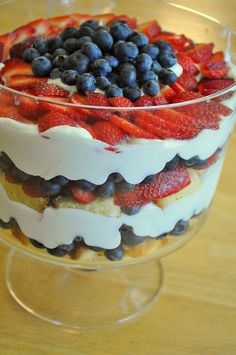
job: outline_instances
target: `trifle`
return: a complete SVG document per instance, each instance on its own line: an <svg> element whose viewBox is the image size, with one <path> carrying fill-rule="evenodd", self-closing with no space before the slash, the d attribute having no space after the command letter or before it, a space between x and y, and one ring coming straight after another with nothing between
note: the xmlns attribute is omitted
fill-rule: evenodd
<svg viewBox="0 0 236 355"><path fill-rule="evenodd" d="M156 19L142 23L132 16L113 14L89 15L74 13L70 15L35 20L0 37L1 80L0 95L0 222L5 240L33 253L51 257L60 257L74 263L136 262L142 258L164 255L188 241L203 220L213 198L223 162L226 144L234 126L234 111L236 103L235 88L236 71L228 52L215 47L213 42L198 42L181 33L171 31Z"/></svg>

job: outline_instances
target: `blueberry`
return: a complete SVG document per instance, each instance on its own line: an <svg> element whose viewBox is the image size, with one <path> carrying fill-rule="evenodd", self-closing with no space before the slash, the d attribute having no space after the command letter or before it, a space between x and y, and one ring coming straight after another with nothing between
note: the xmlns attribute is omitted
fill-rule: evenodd
<svg viewBox="0 0 236 355"><path fill-rule="evenodd" d="M59 175L50 180L51 181L54 183L56 183L60 185L61 187L66 185L71 181L65 177L61 175Z"/></svg>
<svg viewBox="0 0 236 355"><path fill-rule="evenodd" d="M119 71L122 84L125 86L131 86L135 84L136 83L137 75L136 69L134 65L129 63L124 63L126 64L122 64L119 68Z"/></svg>
<svg viewBox="0 0 236 355"><path fill-rule="evenodd" d="M149 175L145 178L144 179L142 182L143 184L147 184L152 182L155 176L156 175Z"/></svg>
<svg viewBox="0 0 236 355"><path fill-rule="evenodd" d="M117 73L113 72L111 72L108 76L108 78L111 83L119 86L120 82L120 77Z"/></svg>
<svg viewBox="0 0 236 355"><path fill-rule="evenodd" d="M80 179L82 180L78 180L77 183L77 184L79 187L80 188L85 191L92 191L96 189L94 188L98 187L94 184L86 180Z"/></svg>
<svg viewBox="0 0 236 355"><path fill-rule="evenodd" d="M79 243L83 242L83 237L79 236L77 236L74 238L74 242Z"/></svg>
<svg viewBox="0 0 236 355"><path fill-rule="evenodd" d="M106 249L104 253L105 257L110 260L112 261L116 261L121 260L124 256L124 250L122 246L120 246L114 249Z"/></svg>
<svg viewBox="0 0 236 355"><path fill-rule="evenodd" d="M138 72L145 72L150 70L152 65L152 59L148 54L144 53L143 53L139 55L138 54L136 61L136 67Z"/></svg>
<svg viewBox="0 0 236 355"><path fill-rule="evenodd" d="M115 47L114 52L115 50L115 56L122 62L132 62L138 55L138 48L134 43L130 42L123 42L125 43L121 43Z"/></svg>
<svg viewBox="0 0 236 355"><path fill-rule="evenodd" d="M97 77L96 80L96 84L97 88L99 88L101 90L105 91L111 84L111 83L108 78L107 78L103 76L99 76L101 77Z"/></svg>
<svg viewBox="0 0 236 355"><path fill-rule="evenodd" d="M41 249L45 249L46 247L41 243L33 239L30 239L31 244L35 247Z"/></svg>
<svg viewBox="0 0 236 355"><path fill-rule="evenodd" d="M108 51L112 48L113 44L113 38L109 32L101 29L96 32L94 38L94 43L96 43L103 52L107 52Z"/></svg>
<svg viewBox="0 0 236 355"><path fill-rule="evenodd" d="M156 74L152 71L146 71L148 72L141 73L140 77L139 75L139 80L141 84L145 83L146 81L153 80L157 80L157 78Z"/></svg>
<svg viewBox="0 0 236 355"><path fill-rule="evenodd" d="M110 72L111 74L112 69L109 64L105 59L97 59L92 63L91 68L95 76L107 76Z"/></svg>
<svg viewBox="0 0 236 355"><path fill-rule="evenodd" d="M157 81L153 80L148 80L150 81L146 81L143 86L143 91L145 94L153 97L157 95L160 90L160 87Z"/></svg>
<svg viewBox="0 0 236 355"><path fill-rule="evenodd" d="M121 210L124 214L132 216L130 215L134 215L137 214L140 210L141 207L137 206L135 207L121 207Z"/></svg>
<svg viewBox="0 0 236 355"><path fill-rule="evenodd" d="M42 77L47 76L49 75L52 68L52 64L50 60L47 58L43 56L41 56L33 60L32 65L32 70L35 76Z"/></svg>
<svg viewBox="0 0 236 355"><path fill-rule="evenodd" d="M34 49L35 48L41 55L43 55L47 52L48 48L48 45L47 40L46 40L42 38L37 38L39 39L36 39L32 45Z"/></svg>
<svg viewBox="0 0 236 355"><path fill-rule="evenodd" d="M80 49L84 43L88 42L92 42L92 38L88 36L84 36L80 38L77 40L77 43L79 49Z"/></svg>
<svg viewBox="0 0 236 355"><path fill-rule="evenodd" d="M172 70L168 69L162 69L158 74L158 78L161 84L170 85L174 84L177 80L178 78L177 76Z"/></svg>
<svg viewBox="0 0 236 355"><path fill-rule="evenodd" d="M96 31L97 30L100 28L98 21L94 20L88 20L86 21L81 24L81 28L86 27L84 26L89 27Z"/></svg>
<svg viewBox="0 0 236 355"><path fill-rule="evenodd" d="M160 51L158 47L157 47L152 44L148 44L146 45L141 48L141 52L144 53L148 54L152 59L155 59L158 55Z"/></svg>
<svg viewBox="0 0 236 355"><path fill-rule="evenodd" d="M172 160L167 163L166 164L163 170L163 172L166 172L174 170L177 166L179 162L179 157L177 154Z"/></svg>
<svg viewBox="0 0 236 355"><path fill-rule="evenodd" d="M70 38L66 40L63 45L63 49L69 53L70 54L74 53L74 52L80 48L80 45L78 45L78 40L75 38Z"/></svg>
<svg viewBox="0 0 236 355"><path fill-rule="evenodd" d="M153 45L157 47L162 51L166 51L173 52L173 49L172 45L168 42L164 40L156 40L158 41L154 41L153 44Z"/></svg>
<svg viewBox="0 0 236 355"><path fill-rule="evenodd" d="M83 36L88 36L92 38L94 37L95 33L95 32L91 27L87 26L84 26L80 28L78 32L78 38L85 37Z"/></svg>
<svg viewBox="0 0 236 355"><path fill-rule="evenodd" d="M17 225L17 224L14 218L9 218L11 219L7 222L4 222L4 221L0 219L0 228L7 229L9 229L16 225Z"/></svg>
<svg viewBox="0 0 236 355"><path fill-rule="evenodd" d="M125 224L123 224L120 228L121 239L123 244L128 245L137 245L141 243L145 240L145 237L138 236L133 232L133 228L132 227Z"/></svg>
<svg viewBox="0 0 236 355"><path fill-rule="evenodd" d="M167 51L164 51L160 53L158 57L158 60L161 66L165 68L169 68L176 64L177 62L177 58L174 54Z"/></svg>
<svg viewBox="0 0 236 355"><path fill-rule="evenodd" d="M157 76L159 73L162 69L162 68L159 62L155 60L154 60L152 64L151 69Z"/></svg>
<svg viewBox="0 0 236 355"><path fill-rule="evenodd" d="M76 70L67 70L65 71L64 71L61 78L62 82L66 84L67 85L74 85L76 84L77 76L78 74Z"/></svg>
<svg viewBox="0 0 236 355"><path fill-rule="evenodd" d="M15 166L13 166L13 168L11 170L12 175L18 179L18 180L22 182L26 182L31 176L28 174L22 171Z"/></svg>
<svg viewBox="0 0 236 355"><path fill-rule="evenodd" d="M93 75L88 73L84 73L84 74L79 75L77 79L77 83L76 84L78 92L84 94L87 92L94 92L95 88L96 88L95 83L96 85L96 81Z"/></svg>
<svg viewBox="0 0 236 355"><path fill-rule="evenodd" d="M187 221L181 220L178 222L177 223L174 228L170 233L170 235L175 236L177 236L182 235L186 233L189 227L189 222Z"/></svg>
<svg viewBox="0 0 236 355"><path fill-rule="evenodd" d="M149 39L148 38L145 34L137 32L134 32L130 35L132 36L129 36L128 40L136 44L137 47L141 47L147 45L149 43Z"/></svg>
<svg viewBox="0 0 236 355"><path fill-rule="evenodd" d="M121 97L123 96L123 92L122 89L117 86L118 85L112 84L111 86L106 89L105 93L106 97L110 98L115 97Z"/></svg>
<svg viewBox="0 0 236 355"><path fill-rule="evenodd" d="M127 23L121 21L117 21L113 23L110 29L110 32L115 41L122 40L126 40L132 33L132 31L127 24Z"/></svg>
<svg viewBox="0 0 236 355"><path fill-rule="evenodd" d="M54 58L60 55L67 55L68 54L66 50L62 48L59 48L57 49L53 52L52 57Z"/></svg>
<svg viewBox="0 0 236 355"><path fill-rule="evenodd" d="M63 72L64 71L58 68L54 68L50 73L50 78L53 79L57 79L62 77Z"/></svg>
<svg viewBox="0 0 236 355"><path fill-rule="evenodd" d="M89 60L87 56L78 51L73 54L69 56L66 65L67 69L77 70L78 74L82 74L86 72L87 72L89 65Z"/></svg>
<svg viewBox="0 0 236 355"><path fill-rule="evenodd" d="M135 184L131 184L122 179L121 181L117 183L116 187L117 191L124 192L132 191L136 186Z"/></svg>
<svg viewBox="0 0 236 355"><path fill-rule="evenodd" d="M108 181L112 181L116 184L121 182L122 180L123 182L123 178L121 174L117 173L113 173L109 175L108 180Z"/></svg>
<svg viewBox="0 0 236 355"><path fill-rule="evenodd" d="M200 160L202 159L198 159L194 162L196 163L192 166L194 169L200 169L204 168L207 164L208 163L208 159Z"/></svg>
<svg viewBox="0 0 236 355"><path fill-rule="evenodd" d="M104 251L104 248L93 246L89 246L90 249L96 252L99 252Z"/></svg>
<svg viewBox="0 0 236 355"><path fill-rule="evenodd" d="M53 37L49 39L48 38L47 44L48 52L53 53L56 49L64 47L63 46L63 39L59 36L55 36L57 37Z"/></svg>
<svg viewBox="0 0 236 355"><path fill-rule="evenodd" d="M78 29L74 27L67 27L67 28L63 30L63 31L60 35L61 37L64 41L70 38L76 38L78 34Z"/></svg>
<svg viewBox="0 0 236 355"><path fill-rule="evenodd" d="M30 47L31 48L26 48L24 51L22 56L24 60L30 63L36 58L40 56L40 54L38 50L34 48Z"/></svg>
<svg viewBox="0 0 236 355"><path fill-rule="evenodd" d="M133 102L137 100L141 95L141 89L140 91L139 87L135 86L133 87L128 87L124 88L123 93L124 93L124 97L128 98L129 100Z"/></svg>
<svg viewBox="0 0 236 355"><path fill-rule="evenodd" d="M52 54L47 52L47 53L44 54L44 58L45 57L51 61L53 60L53 55Z"/></svg>
<svg viewBox="0 0 236 355"><path fill-rule="evenodd" d="M57 183L55 183L49 180L43 180L41 184L40 183L40 188L42 192L46 194L47 196L51 196L58 195L60 193L61 189L61 185Z"/></svg>
<svg viewBox="0 0 236 355"><path fill-rule="evenodd" d="M53 64L56 68L63 69L64 69L68 60L68 55L60 55L56 56L53 60Z"/></svg>
<svg viewBox="0 0 236 355"><path fill-rule="evenodd" d="M106 55L105 54L104 59L108 61L109 65L113 68L117 68L119 64L119 62L117 58L111 55Z"/></svg>
<svg viewBox="0 0 236 355"><path fill-rule="evenodd" d="M9 157L3 152L2 151L0 158L0 167L2 170L6 170L12 167L13 165L13 164Z"/></svg>
<svg viewBox="0 0 236 355"><path fill-rule="evenodd" d="M103 197L107 197L107 198L112 196L114 194L115 190L115 186L114 182L110 181L106 181L105 183L98 187L97 191L99 195Z"/></svg>
<svg viewBox="0 0 236 355"><path fill-rule="evenodd" d="M58 247L51 249L47 248L47 252L51 255L59 257L63 257L67 255L68 254L67 250L61 249L59 245Z"/></svg>
<svg viewBox="0 0 236 355"><path fill-rule="evenodd" d="M96 59L100 59L102 57L102 53L99 47L94 43L87 42L83 44L81 48L81 52L88 57L91 61L95 61Z"/></svg>
<svg viewBox="0 0 236 355"><path fill-rule="evenodd" d="M189 167L193 167L199 159L199 157L197 156L195 156L189 159L185 159L181 158L181 162L186 166Z"/></svg>

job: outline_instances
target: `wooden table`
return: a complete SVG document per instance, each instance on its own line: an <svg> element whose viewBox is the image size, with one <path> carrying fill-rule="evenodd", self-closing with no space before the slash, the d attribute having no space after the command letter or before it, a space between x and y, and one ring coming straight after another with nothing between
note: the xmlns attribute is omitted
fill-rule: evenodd
<svg viewBox="0 0 236 355"><path fill-rule="evenodd" d="M51 354L84 354L95 355L99 354L120 355L154 354L179 355L189 354L214 355L236 355L236 349L236 217L236 131L232 137L221 180L209 218L205 226L196 238L184 248L163 260L165 272L165 282L161 297L151 310L134 322L118 328L87 332L73 332L64 330L38 320L23 310L13 301L8 293L3 279L4 263L8 250L1 245L0 250L1 261L0 280L0 354L30 354L34 355ZM197 3L189 0L178 0L179 3L210 13L217 18L235 28L236 0L213 0L209 1L199 0Z"/></svg>

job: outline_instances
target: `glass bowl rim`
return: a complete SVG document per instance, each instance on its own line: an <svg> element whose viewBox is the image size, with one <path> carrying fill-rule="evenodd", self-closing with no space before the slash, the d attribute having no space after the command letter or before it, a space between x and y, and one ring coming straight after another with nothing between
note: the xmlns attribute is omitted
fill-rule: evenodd
<svg viewBox="0 0 236 355"><path fill-rule="evenodd" d="M37 101L42 101L47 102L52 104L75 108L83 108L87 109L94 110L115 111L113 112L122 111L137 111L142 110L147 111L152 110L165 109L170 108L170 109L209 101L218 97L226 94L232 91L236 91L236 82L229 86L224 89L210 95L207 95L197 99L181 102L161 105L149 106L120 107L103 106L87 105L72 103L57 101L52 99L48 99L44 97L41 97L22 92L8 87L4 85L0 84L0 89L2 89L10 92L13 94L33 99ZM234 35L236 38L236 32L230 27L221 22L215 18L206 14L188 7L182 5L167 1L162 0L158 0L158 2L195 14L219 25L227 31L229 35ZM1 2L0 7L5 4L13 2L20 1L21 0L5 0Z"/></svg>

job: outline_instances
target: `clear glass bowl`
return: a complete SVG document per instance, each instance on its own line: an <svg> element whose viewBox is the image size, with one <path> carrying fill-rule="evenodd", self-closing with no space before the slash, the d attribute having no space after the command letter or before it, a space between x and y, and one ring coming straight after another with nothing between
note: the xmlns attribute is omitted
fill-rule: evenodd
<svg viewBox="0 0 236 355"><path fill-rule="evenodd" d="M83 167L79 158L77 172L61 171L61 165L54 163L59 145L63 148L64 154L61 160L65 162L71 158L72 145L60 142L58 136L53 140L48 131L40 142L21 129L19 121L17 127L2 125L4 136L0 145L0 150L9 156L17 168L33 176L40 176L47 180L62 174L71 180L82 179L94 170L99 181L97 185L102 184L114 173L119 173L130 183L140 184L146 176L158 173L178 154L181 158L181 162L191 173L191 185L174 199L157 199L152 210L141 209L136 216L125 216L117 227L121 234L124 257L118 261L111 261L104 257L104 251L92 247L103 247L104 239L95 243L87 236L84 243L75 241L72 247L62 259L49 254L45 248L36 248L28 239L37 239L37 226L49 199L34 202L30 197L26 202L19 190L18 185L11 175L6 181L1 173L1 182L10 200L5 196L0 203L3 211L7 202L9 206L2 217L6 223L8 217L14 217L18 223L11 223L11 230L1 229L1 240L13 248L8 261L6 272L8 288L15 299L30 312L46 320L75 328L100 326L106 324L121 322L138 314L157 297L162 281L162 271L156 260L176 250L192 239L205 220L214 195L224 159L225 148L234 124L235 94L236 84L209 96L189 102L165 105L156 107L118 108L90 106L75 104L60 103L21 93L0 85L0 96L8 100L16 108L12 118L19 120L19 106L26 97L37 105L58 104L62 110L69 106L83 112L89 109L91 115L115 115L136 117L141 113L152 113L155 109L160 117L170 109L176 112L182 112L194 107L203 107L231 118L224 118L219 130L210 130L200 133L194 140L161 142L157 143L154 150L149 143L133 141L131 153L122 161L119 156L119 149L129 151L131 146L111 148L100 142L96 145L97 150L93 152L93 141L87 139L92 159L88 159ZM92 14L112 12L119 14L125 13L137 18L140 23L156 18L164 29L185 35L197 42L204 43L213 42L215 46L214 51L224 51L235 65L236 37L232 30L210 17L174 4L160 1L149 1L149 7L144 0L136 1L136 5L123 1L86 1L42 1L33 3L29 0L1 2L1 32L4 33L38 18L45 18L74 13L87 13ZM80 216L80 223L90 224L101 223L93 230L102 238L101 230L107 224L117 224L117 216L112 218L112 213L118 213L107 207L103 222L94 216L104 214L95 205L95 211L91 210L89 219ZM63 226L58 215L57 219L52 219L56 231L51 240L61 237L61 244L70 244L74 237L87 229L83 226L75 235L64 238L60 235L70 229L70 219ZM55 200L54 206L69 210L72 206L65 201ZM231 103L231 112L220 109L224 99ZM126 238L130 235L130 226L136 235L147 238L139 240ZM116 232L116 242L110 242L108 250L118 247L119 237ZM22 213L22 203L38 211L32 214L27 209ZM104 292L108 278L113 291ZM45 229L41 228L40 242L47 239L47 234L43 235ZM45 275L53 276L48 284L44 282ZM91 302L91 294L97 294L96 303ZM190 163L190 158L195 158L195 165ZM54 249L56 245L49 244L47 248ZM99 307L99 313L94 320L94 314ZM24 283L18 282L24 274ZM159 156L155 162L155 149ZM34 178L33 185L37 184L38 178ZM8 13L18 14L9 18ZM119 268L128 264L130 268ZM78 294L80 294L80 305L78 305ZM55 300L53 307L49 300ZM147 268L153 271L144 273ZM88 273L89 270L101 273ZM101 156L102 149L107 151ZM37 286L34 281L37 274ZM47 144L47 151L42 147ZM124 312L124 301L127 307ZM143 275L140 282L139 274ZM154 209L160 211L155 214ZM111 163L111 154L114 164Z"/></svg>

